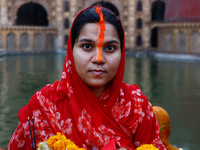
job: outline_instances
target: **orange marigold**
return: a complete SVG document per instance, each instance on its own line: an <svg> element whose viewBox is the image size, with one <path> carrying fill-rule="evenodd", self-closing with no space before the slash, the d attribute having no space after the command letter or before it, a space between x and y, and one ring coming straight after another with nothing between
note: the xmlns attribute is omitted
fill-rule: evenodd
<svg viewBox="0 0 200 150"><path fill-rule="evenodd" d="M136 149L137 150L160 150L151 144L145 144L141 146Z"/></svg>
<svg viewBox="0 0 200 150"><path fill-rule="evenodd" d="M62 133L56 133L58 134L51 137L48 137L50 138L46 141L45 142L46 143L47 143L48 146L53 150L67 150L65 149L70 150L84 150L84 148L80 148L77 146L70 140L65 137L65 135L60 134ZM40 144L39 142L38 148L39 146L38 150L44 150L39 148L42 146ZM40 143L43 144L44 144L44 142L43 142Z"/></svg>

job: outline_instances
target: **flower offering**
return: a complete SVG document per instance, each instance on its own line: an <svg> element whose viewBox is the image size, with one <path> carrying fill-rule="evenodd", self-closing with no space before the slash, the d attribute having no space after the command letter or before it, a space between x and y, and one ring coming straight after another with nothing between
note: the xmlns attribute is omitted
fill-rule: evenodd
<svg viewBox="0 0 200 150"><path fill-rule="evenodd" d="M60 134L62 133L56 133L58 134L51 137L48 137L50 138L46 141L42 142L38 144L38 150L85 150L84 148L80 148L74 144L71 140L66 138L65 135Z"/></svg>

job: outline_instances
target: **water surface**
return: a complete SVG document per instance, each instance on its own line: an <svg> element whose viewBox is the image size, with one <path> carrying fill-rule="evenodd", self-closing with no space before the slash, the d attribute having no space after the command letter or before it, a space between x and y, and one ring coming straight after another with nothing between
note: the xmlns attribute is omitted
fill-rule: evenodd
<svg viewBox="0 0 200 150"><path fill-rule="evenodd" d="M200 123L200 62L168 61L160 61L148 58L138 59L140 58L127 58L125 72L124 81L130 84L137 84L153 105L158 105L166 109L170 116L172 129L170 137L170 142L184 148L184 150L199 150L200 144L200 129L199 131ZM48 83L52 83L56 80L60 80L63 65L65 56L60 54L55 55L51 54L52 55L25 55L9 56L0 58L0 148L6 148L9 141L10 137L18 124L18 117L17 117L19 109L24 106L35 92L39 90Z"/></svg>

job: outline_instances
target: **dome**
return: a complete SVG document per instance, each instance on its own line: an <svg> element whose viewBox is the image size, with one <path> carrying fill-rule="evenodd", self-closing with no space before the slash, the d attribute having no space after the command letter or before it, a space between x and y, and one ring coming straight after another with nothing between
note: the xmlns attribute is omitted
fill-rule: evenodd
<svg viewBox="0 0 200 150"><path fill-rule="evenodd" d="M165 21L168 22L199 22L200 20L200 0L167 0L166 2L165 17Z"/></svg>

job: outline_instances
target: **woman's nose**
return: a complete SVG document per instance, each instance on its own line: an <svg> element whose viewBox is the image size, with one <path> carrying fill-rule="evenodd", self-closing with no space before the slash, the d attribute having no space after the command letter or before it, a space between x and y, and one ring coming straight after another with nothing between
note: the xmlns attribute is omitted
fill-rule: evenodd
<svg viewBox="0 0 200 150"><path fill-rule="evenodd" d="M103 54L102 53L101 48L100 50L97 48L96 47L95 53L92 59L92 62L95 63L101 64L105 63L105 59Z"/></svg>

